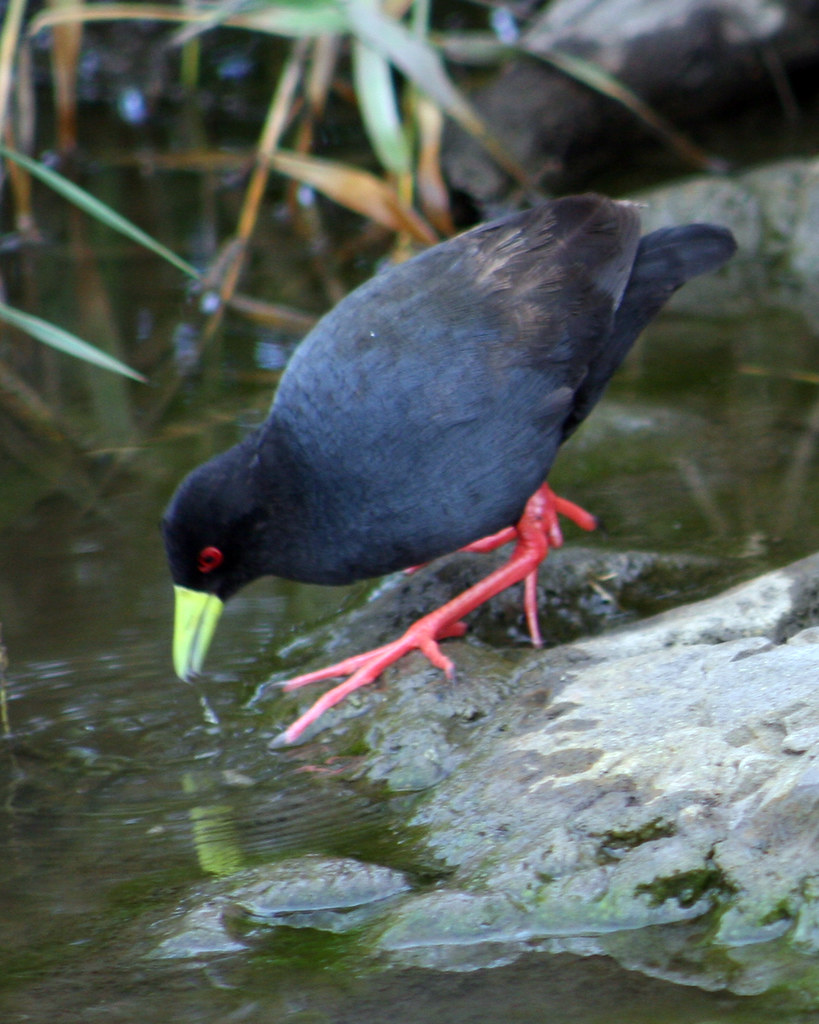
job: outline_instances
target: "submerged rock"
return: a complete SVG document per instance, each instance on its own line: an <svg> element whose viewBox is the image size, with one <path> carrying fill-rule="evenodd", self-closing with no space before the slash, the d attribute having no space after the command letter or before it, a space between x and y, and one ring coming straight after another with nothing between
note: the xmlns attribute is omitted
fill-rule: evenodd
<svg viewBox="0 0 819 1024"><path fill-rule="evenodd" d="M312 928L332 932L345 932L361 926L389 899L409 889L408 881L401 872L351 858L306 855L267 866L247 869L205 884L185 900L170 920L156 924L152 930L160 937L153 950L153 956L177 959L236 952L245 948L254 931L262 927Z"/></svg>

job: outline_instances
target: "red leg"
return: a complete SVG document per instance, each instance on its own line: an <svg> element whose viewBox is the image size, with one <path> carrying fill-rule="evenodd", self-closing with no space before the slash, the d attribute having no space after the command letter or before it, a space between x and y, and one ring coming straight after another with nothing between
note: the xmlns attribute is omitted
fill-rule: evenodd
<svg viewBox="0 0 819 1024"><path fill-rule="evenodd" d="M557 516L561 513L583 529L592 531L597 525L596 518L574 503L555 495L549 486L544 484L537 493L543 493L547 503L544 519L544 527L550 547L558 547L562 545L563 540ZM537 604L537 587L538 565L525 579L524 608L527 625L533 645L537 647L542 646L542 639L539 626ZM485 553L496 549L518 538L519 534L519 527L509 527L481 539L464 547L461 551Z"/></svg>
<svg viewBox="0 0 819 1024"><path fill-rule="evenodd" d="M546 483L529 500L518 524L468 546L465 550L489 551L516 538L518 543L508 561L485 578L444 605L418 620L397 640L323 669L293 678L283 685L288 691L319 680L345 675L350 677L329 690L284 732L280 738L283 743L293 742L320 716L355 690L375 680L388 666L413 649L419 649L450 679L455 671L452 663L441 651L437 641L462 634L467 630L463 618L480 605L505 589L523 580L525 584L524 608L532 641L537 647L541 644L536 602L537 570L551 548L563 543L557 515L561 513L587 531L595 527L596 520L577 505L555 496Z"/></svg>
<svg viewBox="0 0 819 1024"><path fill-rule="evenodd" d="M485 553L495 550L499 547L516 540L518 536L518 531L517 527L508 527L496 533L480 539L460 549L465 552Z"/></svg>

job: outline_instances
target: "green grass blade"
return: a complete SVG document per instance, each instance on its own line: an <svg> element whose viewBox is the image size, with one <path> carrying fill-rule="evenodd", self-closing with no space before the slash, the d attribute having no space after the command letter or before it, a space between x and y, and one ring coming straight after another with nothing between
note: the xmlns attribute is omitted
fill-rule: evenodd
<svg viewBox="0 0 819 1024"><path fill-rule="evenodd" d="M67 331L40 318L9 306L0 302L0 319L24 331L38 340L56 349L105 369L121 374L135 380L146 383L145 377L125 364Z"/></svg>
<svg viewBox="0 0 819 1024"><path fill-rule="evenodd" d="M201 276L195 268L138 227L92 195L63 176L29 157L0 144L0 156L12 160L79 208L110 228L148 249L167 261L188 276L198 280Z"/></svg>
<svg viewBox="0 0 819 1024"><path fill-rule="evenodd" d="M283 2L247 4L240 10L242 18L260 30L286 36L303 37L348 32L349 26L345 8L345 0L290 0Z"/></svg>
<svg viewBox="0 0 819 1024"><path fill-rule="evenodd" d="M384 57L359 40L353 40L353 63L356 92L362 117L373 148L385 169L395 174L407 174L411 168L411 152L402 123L390 65Z"/></svg>
<svg viewBox="0 0 819 1024"><path fill-rule="evenodd" d="M240 0L228 0L209 9L206 15L200 9L196 20L174 34L171 40L172 45L180 45L218 25L232 25L285 37L301 38L342 33L348 30L349 26L342 4L337 0L294 0L290 2L250 4Z"/></svg>

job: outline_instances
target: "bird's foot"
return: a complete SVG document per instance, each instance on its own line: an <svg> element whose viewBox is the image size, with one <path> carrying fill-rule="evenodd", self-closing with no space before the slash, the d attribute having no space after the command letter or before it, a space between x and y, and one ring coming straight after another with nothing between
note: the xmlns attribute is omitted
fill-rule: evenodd
<svg viewBox="0 0 819 1024"><path fill-rule="evenodd" d="M563 536L559 521L560 514L575 523L580 528L589 531L596 529L598 524L597 519L580 506L555 494L547 483L543 485L528 502L520 523L516 526L475 542L476 546L470 545L467 550L490 551L519 535L525 519L527 528L539 532L546 547L543 556L524 578L524 612L532 644L539 649L542 645L537 603L537 591L538 571L550 549L562 546ZM506 537L511 528L513 538Z"/></svg>
<svg viewBox="0 0 819 1024"><path fill-rule="evenodd" d="M287 692L316 681L343 676L349 677L325 693L276 740L277 745L293 742L327 710L361 687L372 682L389 666L413 649L418 649L450 679L454 673L453 663L440 651L439 640L463 635L466 631L465 616L487 600L516 583L524 581L524 609L532 642L536 647L542 644L538 622L536 597L538 569L552 547L560 546L563 539L558 520L558 515L564 515L583 529L592 530L597 524L595 518L574 503L557 497L545 483L529 500L518 524L478 541L464 549L470 551L490 551L512 540L517 540L516 546L508 561L485 578L439 608L418 620L397 640L322 669L293 678L282 686Z"/></svg>
<svg viewBox="0 0 819 1024"><path fill-rule="evenodd" d="M283 684L283 689L288 692L316 681L343 676L349 677L325 693L277 738L276 745L292 743L327 710L361 687L373 682L389 666L414 649L419 649L434 666L442 670L448 679L453 677L454 664L441 652L438 640L464 635L467 627L463 621L451 621L440 614L449 606L445 605L417 621L397 640L319 670L292 678Z"/></svg>

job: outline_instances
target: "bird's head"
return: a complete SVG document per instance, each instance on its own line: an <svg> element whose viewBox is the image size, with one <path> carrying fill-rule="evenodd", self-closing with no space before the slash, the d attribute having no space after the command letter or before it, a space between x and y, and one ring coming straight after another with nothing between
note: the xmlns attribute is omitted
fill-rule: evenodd
<svg viewBox="0 0 819 1024"><path fill-rule="evenodd" d="M225 602L244 585L265 573L261 558L264 515L255 499L252 476L248 475L248 460L236 458L237 449L231 449L194 470L181 484L166 510L161 527L175 592L175 613L173 651L174 667L180 678L187 680L200 671Z"/></svg>

